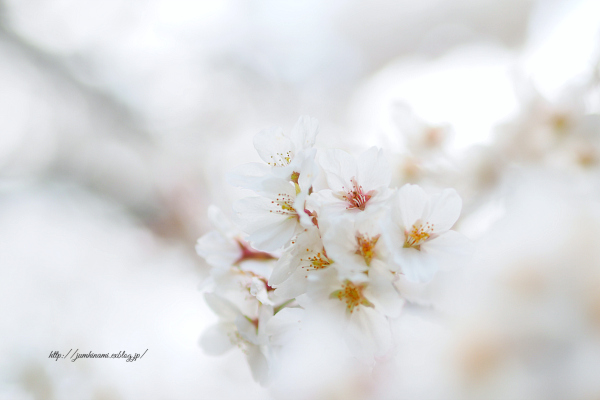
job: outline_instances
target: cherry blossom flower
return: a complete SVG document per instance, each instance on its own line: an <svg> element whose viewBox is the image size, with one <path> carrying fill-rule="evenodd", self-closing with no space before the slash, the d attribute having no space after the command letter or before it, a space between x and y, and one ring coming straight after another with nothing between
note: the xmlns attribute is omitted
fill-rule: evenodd
<svg viewBox="0 0 600 400"><path fill-rule="evenodd" d="M255 136L254 141L254 145L260 157L269 165L275 168L273 172L287 179L299 168L303 161L303 151L313 148L318 130L318 121L314 118L307 116L301 116L293 128L289 136L285 135L280 127L270 128L262 131Z"/></svg>
<svg viewBox="0 0 600 400"><path fill-rule="evenodd" d="M242 238L243 234L222 212L218 207L211 205L208 209L208 217L212 224L216 229L204 235L198 239L196 246L197 253L211 266L217 269L226 269L236 264L249 260L272 260L273 256L267 253L257 251L249 247Z"/></svg>
<svg viewBox="0 0 600 400"><path fill-rule="evenodd" d="M253 190L257 195L239 200L233 205L235 227L212 207L210 212L218 229L198 240L197 251L214 267L211 273L214 292L206 295L208 304L220 317L220 321L203 335L200 343L212 353L221 353L232 347L238 346L246 353L254 378L264 384L272 376L268 368L278 368L287 341L295 341L317 322L334 337L342 337L341 346L346 355L372 366L381 357L388 357L392 348L390 320L398 317L405 301L396 284L399 278L413 282L430 280L437 269L450 263L456 256L468 252L470 242L450 229L460 214L461 200L452 189L430 197L419 187L408 185L399 190L390 190L391 171L382 150L373 147L356 158L341 150L318 151L313 147L317 121L306 117L300 119L289 137L278 128L266 130L255 136L255 147L266 164L251 163L241 167L229 179L235 185Z"/></svg>
<svg viewBox="0 0 600 400"><path fill-rule="evenodd" d="M308 276L317 271L322 270L330 266L333 262L328 256L323 246L319 230L314 226L299 234L294 243L278 261L269 280L269 284L276 288L275 292L278 297L289 298L293 298L301 294L305 293L308 283Z"/></svg>
<svg viewBox="0 0 600 400"><path fill-rule="evenodd" d="M248 292L262 303L272 305L266 291L266 282L271 273L272 268L271 264L275 259L272 254L254 250L242 239L243 233L228 220L216 206L211 205L208 210L209 219L217 229L206 234L199 238L196 247L197 252L211 267L208 278L203 283L203 287L214 286L220 292L234 295L238 294L248 298ZM264 282L262 286L257 280Z"/></svg>
<svg viewBox="0 0 600 400"><path fill-rule="evenodd" d="M236 346L245 353L253 378L264 386L269 380L269 369L267 357L268 351L268 338L265 332L268 320L273 316L273 308L269 306L260 306L256 316L248 316L243 314L238 307L226 299L214 293L205 293L205 299L210 308L219 318L219 322L205 330L200 339L200 345L208 355L221 355Z"/></svg>
<svg viewBox="0 0 600 400"><path fill-rule="evenodd" d="M234 204L234 210L239 224L245 232L250 234L248 239L255 248L266 251L274 251L287 244L293 236L301 232L304 226L313 226L312 220L305 212L305 200L316 176L316 165L312 159L306 159L302 165L301 172L294 182L278 177L266 178L261 184L261 196L244 198Z"/></svg>
<svg viewBox="0 0 600 400"><path fill-rule="evenodd" d="M388 188L391 178L390 169L382 150L372 147L356 159L344 151L337 149L330 149L318 154L318 161L325 172L325 176L329 189L325 189L313 194L310 200L312 207L320 213L360 212L375 204L379 204L387 199L389 192Z"/></svg>
<svg viewBox="0 0 600 400"><path fill-rule="evenodd" d="M496 143L496 148L500 149L505 157L520 162L554 163L556 158L572 151L568 143L574 140L584 139L586 130L590 130L596 134L598 123L589 118L591 114L586 114L586 97L590 95L590 87L582 82L565 86L557 94L556 98L551 100L543 96L529 79L515 84L521 105L520 113L512 120L497 127L498 135ZM574 149L576 153L574 158L578 158L579 149ZM585 165L587 157L583 155Z"/></svg>
<svg viewBox="0 0 600 400"><path fill-rule="evenodd" d="M233 170L228 176L229 183L235 186L260 191L262 181L274 175L288 181L298 181L298 176L302 174L306 159L314 160L316 152L313 148L318 130L318 121L308 116L302 116L297 122L289 135L285 135L281 127L274 127L263 130L254 136L254 146L262 160L266 163L249 163L241 165Z"/></svg>
<svg viewBox="0 0 600 400"><path fill-rule="evenodd" d="M274 375L281 370L280 353L302 331L302 321L305 315L305 310L298 307L287 307L276 311L275 315L269 319L266 325L265 332L269 339L270 359L271 370L273 371Z"/></svg>
<svg viewBox="0 0 600 400"><path fill-rule="evenodd" d="M333 219L328 223L323 238L329 257L336 261L335 267L339 274L341 279L362 280L368 280L368 271L373 268L389 269L387 265L388 252L383 239L381 237L382 233L380 222L386 210L381 208L357 214L354 219L347 215Z"/></svg>
<svg viewBox="0 0 600 400"><path fill-rule="evenodd" d="M431 280L439 268L445 266L458 263L471 253L472 246L470 241L460 233L450 230L459 217L462 203L460 198L454 189L447 189L436 195L428 196L423 189L416 185L407 184L398 190L394 198L389 219L383 224L386 232L384 237L390 250L393 254L392 260L409 281L418 282L426 282Z"/></svg>
<svg viewBox="0 0 600 400"><path fill-rule="evenodd" d="M444 156L444 150L448 143L449 139L452 135L452 131L449 125L445 124L431 124L417 116L408 104L401 102L396 102L393 108L393 119L396 127L400 132L406 148L411 154L420 158L432 155Z"/></svg>
<svg viewBox="0 0 600 400"><path fill-rule="evenodd" d="M332 267L311 275L312 284L307 293L297 298L299 304L305 308L307 313L311 312L316 307L320 310L326 310L331 313L331 322L333 326L339 329L352 353L364 360L372 360L373 356L384 354L391 347L391 334L387 317L398 317L404 303L392 285L391 273L387 271L374 271L370 273L368 281L354 282L350 280L339 280L337 272Z"/></svg>
<svg viewBox="0 0 600 400"><path fill-rule="evenodd" d="M432 123L423 119L414 112L408 104L400 101L394 103L391 108L391 116L393 123L393 128L384 138L384 145L390 156L391 167L394 172L392 183L396 184L434 182L439 182L444 173L454 165L447 151L450 138L454 135L451 126L447 124Z"/></svg>
<svg viewBox="0 0 600 400"><path fill-rule="evenodd" d="M250 234L248 239L252 246L260 250L271 251L277 250L288 243L292 237L301 231L298 212L295 207L297 193L293 184L280 178L272 178L264 183L266 196L248 197L240 200L234 204L234 210L237 221L244 231Z"/></svg>

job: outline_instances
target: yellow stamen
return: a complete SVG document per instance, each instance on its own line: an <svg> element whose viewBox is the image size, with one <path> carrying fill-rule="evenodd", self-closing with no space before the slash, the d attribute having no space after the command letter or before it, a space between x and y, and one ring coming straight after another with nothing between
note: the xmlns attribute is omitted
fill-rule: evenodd
<svg viewBox="0 0 600 400"><path fill-rule="evenodd" d="M434 224L426 223L424 224L417 220L410 230L405 232L406 238L403 248L407 248L411 247L420 250L420 245L425 241L430 238L433 233L434 228Z"/></svg>
<svg viewBox="0 0 600 400"><path fill-rule="evenodd" d="M330 298L336 298L346 303L346 311L351 315L357 306L374 307L372 303L363 296L363 291L367 284L355 284L347 279L343 284L341 289L333 292L330 294Z"/></svg>
<svg viewBox="0 0 600 400"><path fill-rule="evenodd" d="M366 235L357 235L356 237L358 248L356 254L363 256L365 262L369 267L373 257L375 256L375 252L374 248L380 236L381 235L377 235L372 238Z"/></svg>

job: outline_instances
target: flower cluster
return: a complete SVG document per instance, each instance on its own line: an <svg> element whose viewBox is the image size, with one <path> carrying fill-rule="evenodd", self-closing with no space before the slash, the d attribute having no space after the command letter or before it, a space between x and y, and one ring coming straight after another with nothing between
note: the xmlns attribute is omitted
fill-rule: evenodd
<svg viewBox="0 0 600 400"><path fill-rule="evenodd" d="M286 345L285 337L301 328L302 321L314 313L328 312L333 330L337 328L351 355L368 364L389 352L393 344L389 320L399 317L405 301L397 281L419 284L431 281L438 270L462 264L471 251L470 240L451 229L460 216L462 201L454 189L447 189L431 195L417 185L407 184L399 188L390 188L391 171L383 150L372 147L356 158L343 150L314 148L319 123L313 118L304 116L299 119L289 135L280 128L266 129L255 136L254 145L264 163L250 163L237 168L230 174L230 184L255 191L256 196L244 198L234 204L234 225L214 206L209 209L209 217L217 229L198 239L197 251L211 267L212 291L204 294L208 305L219 317L219 322L202 334L201 345L209 354L220 354L235 346L241 348L247 356L254 378L263 384L271 380L279 350Z"/></svg>

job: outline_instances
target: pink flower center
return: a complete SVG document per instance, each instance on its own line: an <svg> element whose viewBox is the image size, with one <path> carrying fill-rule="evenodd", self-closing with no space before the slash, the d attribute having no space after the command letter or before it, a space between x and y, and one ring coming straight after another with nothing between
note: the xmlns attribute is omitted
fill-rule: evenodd
<svg viewBox="0 0 600 400"><path fill-rule="evenodd" d="M362 211L365 208L366 204L372 196L374 192L373 190L369 191L365 193L363 188L357 182L355 177L352 177L351 181L352 185L352 189L343 188L345 192L344 196L345 200L349 203L348 209L352 209L357 208Z"/></svg>
<svg viewBox="0 0 600 400"><path fill-rule="evenodd" d="M248 260L265 260L265 261L274 259L273 256L265 252L255 250L250 247L247 243L240 239L235 239L239 246L241 251L241 254L239 258L233 265L238 265L242 262Z"/></svg>

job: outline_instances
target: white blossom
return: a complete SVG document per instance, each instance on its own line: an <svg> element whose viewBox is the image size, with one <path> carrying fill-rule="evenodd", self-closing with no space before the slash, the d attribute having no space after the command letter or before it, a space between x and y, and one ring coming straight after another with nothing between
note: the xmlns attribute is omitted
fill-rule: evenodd
<svg viewBox="0 0 600 400"><path fill-rule="evenodd" d="M307 294L297 297L299 304L305 308L308 313L316 309L330 311L332 325L339 329L352 353L364 360L371 360L375 356L384 354L391 346L391 334L387 317L398 317L404 303L391 283L391 273L387 271L376 271L370 272L368 281L354 282L350 280L340 280L336 271L330 268L311 275L313 282Z"/></svg>
<svg viewBox="0 0 600 400"><path fill-rule="evenodd" d="M254 379L264 385L269 381L269 369L267 357L268 351L268 338L265 331L268 320L273 316L273 308L265 305L259 308L257 315L253 316L244 315L234 304L216 294L206 292L205 300L213 312L219 317L219 321L204 332L200 339L200 345L208 355L220 355L235 347L240 348L245 354Z"/></svg>
<svg viewBox="0 0 600 400"><path fill-rule="evenodd" d="M308 278L312 273L329 267L333 262L328 256L323 246L319 231L316 227L312 227L301 233L295 240L294 243L278 261L269 280L269 284L276 288L276 294L280 297L293 298L301 294L305 293L308 283Z"/></svg>
<svg viewBox="0 0 600 400"><path fill-rule="evenodd" d="M316 152L313 148L318 130L318 121L308 116L302 116L297 122L289 135L286 135L281 127L274 127L263 130L254 136L254 146L261 159L267 164L259 163L247 163L235 168L228 176L229 183L233 185L254 190L260 193L262 181L272 176L276 176L288 181L296 181L306 167L306 160L314 160Z"/></svg>
<svg viewBox="0 0 600 400"><path fill-rule="evenodd" d="M390 189L391 172L383 150L373 147L356 157L336 148L319 152L313 147L317 121L302 117L289 137L279 129L265 130L255 137L255 147L268 166L254 163L242 167L229 178L235 185L253 190L257 196L242 198L233 205L234 219L239 228L229 224L199 240L198 252L210 262L214 293L206 293L207 302L220 317L220 322L206 332L202 339L203 347L215 346L213 352L222 352L236 345L246 353L255 378L265 384L269 375L268 365L279 362L287 343L302 335L302 327L320 320L324 328L341 338L348 354L367 366L389 356L394 344L389 320L399 317L405 301L398 289L399 274L408 281L429 281L439 267L451 264L457 256L469 252L469 241L451 229L461 213L461 200L451 188L430 198L420 187L407 185L399 190ZM322 181L313 186L321 167ZM227 220L218 213L217 222Z"/></svg>
<svg viewBox="0 0 600 400"><path fill-rule="evenodd" d="M393 264L405 275L408 280L416 282L426 282L431 280L440 267L454 265L467 257L470 253L472 248L470 241L463 235L450 229L459 218L462 202L455 190L447 189L438 194L429 196L419 186L407 184L397 191L392 201L390 217L384 225L386 233L384 237L392 254Z"/></svg>
<svg viewBox="0 0 600 400"><path fill-rule="evenodd" d="M223 271L232 266L248 260L269 260L274 258L270 254L257 251L249 247L243 239L244 233L232 223L222 212L218 207L211 205L208 209L208 217L212 224L217 229L207 233L198 239L196 246L197 253L211 266L218 271Z"/></svg>
<svg viewBox="0 0 600 400"><path fill-rule="evenodd" d="M271 177L262 181L259 192L262 196L249 197L240 200L234 204L234 209L238 222L244 231L250 234L248 239L255 248L266 251L274 251L287 244L293 236L302 231L303 226L312 226L312 222L305 209L305 202L317 173L316 165L312 159L306 158L300 168L302 172L292 181L278 177Z"/></svg>
<svg viewBox="0 0 600 400"><path fill-rule="evenodd" d="M233 225L225 216L220 209L213 205L208 207L208 218L216 230L211 231L198 239L196 246L197 253L211 266L217 268L227 268L236 263L242 257L243 249L239 241L242 236L242 232Z"/></svg>
<svg viewBox="0 0 600 400"><path fill-rule="evenodd" d="M355 158L343 150L335 149L328 149L318 154L318 161L324 172L328 187L311 195L310 204L319 214L326 213L361 212L367 208L385 201L390 193L388 188L391 178L390 168L382 150L372 147L357 158Z"/></svg>
<svg viewBox="0 0 600 400"><path fill-rule="evenodd" d="M234 204L234 210L237 221L243 230L249 234L248 241L257 249L268 251L274 251L287 244L293 236L301 231L300 217L296 208L296 200L297 192L294 184L281 178L274 177L263 183L265 195L245 198L240 200Z"/></svg>
<svg viewBox="0 0 600 400"><path fill-rule="evenodd" d="M323 239L329 257L335 261L335 267L339 274L341 279L366 280L368 271L378 268L383 270L387 269L388 251L382 238L381 220L386 210L381 208L376 210L361 212L352 218L348 215L334 218L327 223Z"/></svg>
<svg viewBox="0 0 600 400"><path fill-rule="evenodd" d="M293 172L297 172L304 160L305 152L313 147L318 131L318 121L314 118L307 116L301 116L293 128L289 136L284 134L283 130L279 127L270 128L262 131L255 136L254 141L255 148L262 160L272 167L274 173L286 179L290 179Z"/></svg>

